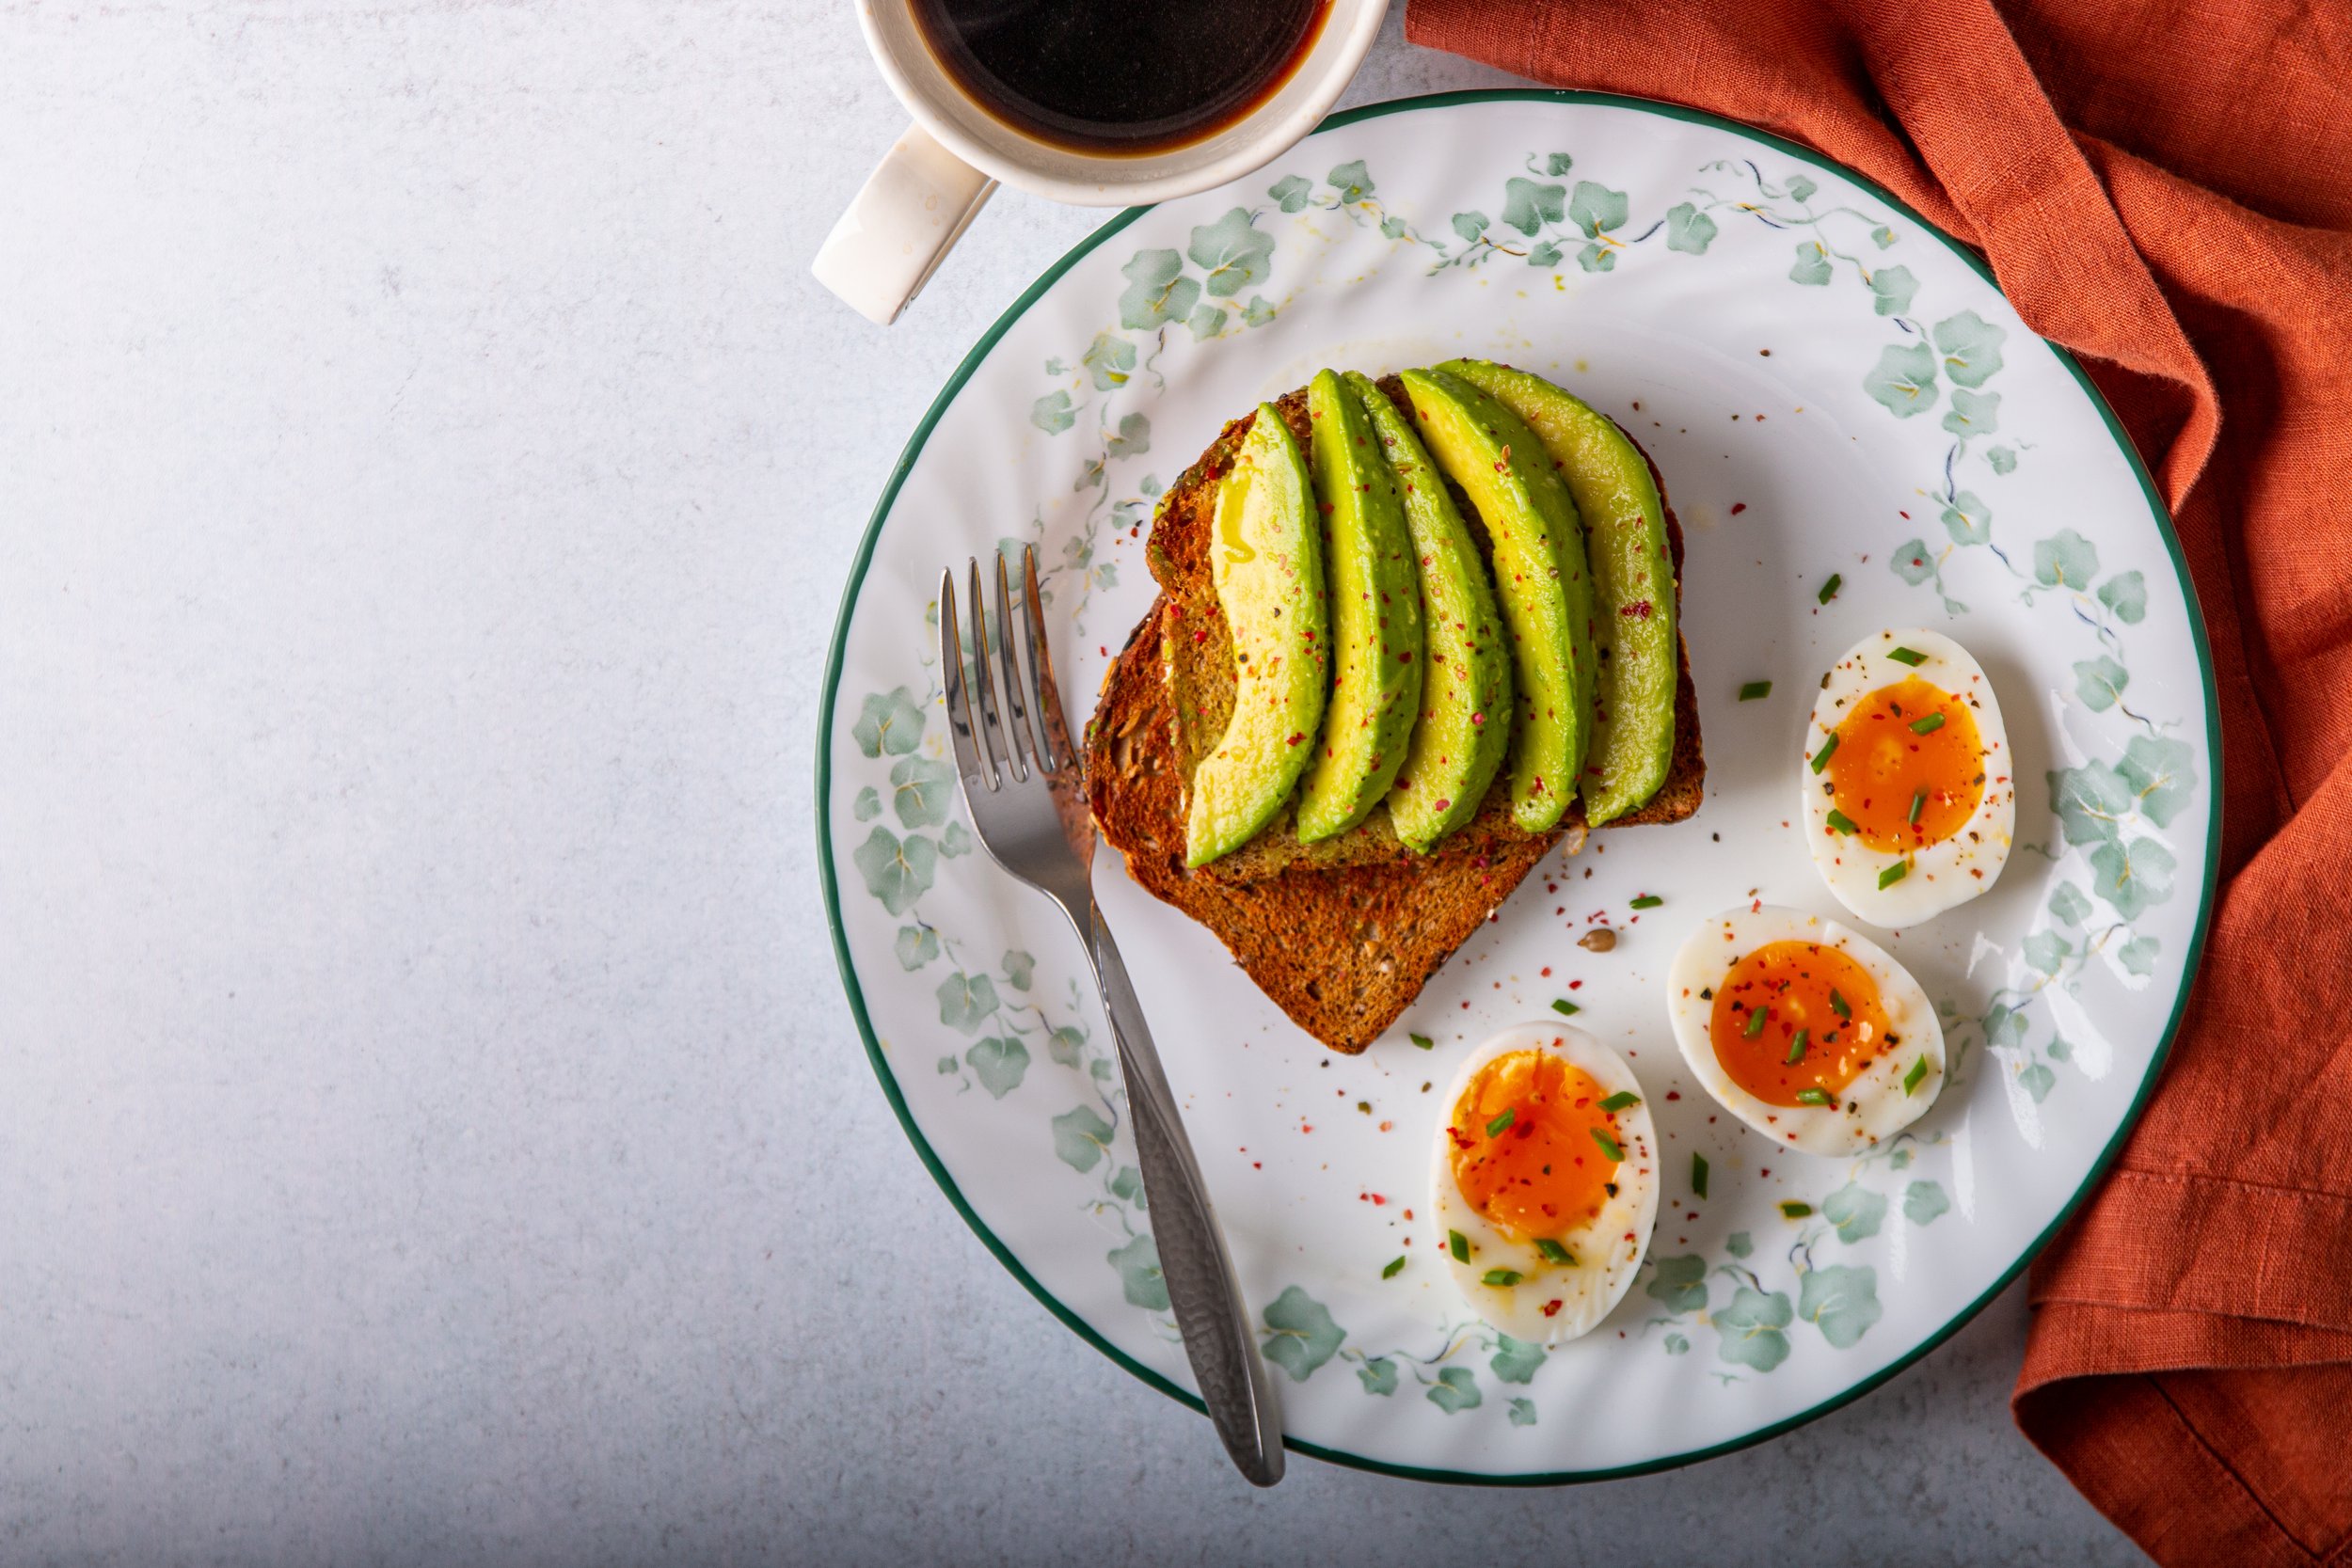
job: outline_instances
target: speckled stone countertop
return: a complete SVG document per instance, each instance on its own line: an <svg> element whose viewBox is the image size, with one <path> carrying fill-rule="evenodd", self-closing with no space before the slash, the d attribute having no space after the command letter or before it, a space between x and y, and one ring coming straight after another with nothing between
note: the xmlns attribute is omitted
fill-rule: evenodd
<svg viewBox="0 0 2352 1568"><path fill-rule="evenodd" d="M2014 1290L1948 1345L1861 1402L1774 1443L1690 1471L1565 1492L1450 1491L1299 1462L1279 1491L1253 1495L1226 1466L1205 1424L1087 1349L1001 1272L930 1184L871 1079L836 982L818 897L810 799L818 673L847 562L895 452L942 379L995 313L1100 216L1003 194L901 325L877 330L823 296L805 270L821 235L901 122L842 5L703 0L356 5L207 0L122 8L13 2L0 24L0 1560L167 1562L2123 1562L2136 1555L2015 1433L2005 1406L2026 1322ZM1396 17L1350 101L1491 83L1494 72L1406 47Z"/></svg>

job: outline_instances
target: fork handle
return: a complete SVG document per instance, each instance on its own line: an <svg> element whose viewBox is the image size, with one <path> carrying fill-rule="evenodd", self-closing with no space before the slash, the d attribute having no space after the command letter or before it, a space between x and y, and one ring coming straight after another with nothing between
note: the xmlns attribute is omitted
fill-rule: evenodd
<svg viewBox="0 0 2352 1568"><path fill-rule="evenodd" d="M1125 1081L1129 1112L1164 1284L1207 1411L1232 1460L1252 1484L1270 1487L1283 1477L1284 1466L1279 1403L1268 1369L1255 1345L1249 1311L1133 985L1101 911L1090 902L1090 950Z"/></svg>

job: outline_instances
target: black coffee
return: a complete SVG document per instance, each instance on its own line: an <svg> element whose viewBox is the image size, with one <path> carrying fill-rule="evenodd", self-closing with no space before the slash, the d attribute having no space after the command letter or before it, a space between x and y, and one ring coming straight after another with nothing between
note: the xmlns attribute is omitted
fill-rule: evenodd
<svg viewBox="0 0 2352 1568"><path fill-rule="evenodd" d="M1280 87L1311 50L1327 13L1329 0L912 0L912 10L935 57L964 90L1002 120L1036 137L1084 152L1131 154L1157 152L1200 140L1247 116Z"/></svg>

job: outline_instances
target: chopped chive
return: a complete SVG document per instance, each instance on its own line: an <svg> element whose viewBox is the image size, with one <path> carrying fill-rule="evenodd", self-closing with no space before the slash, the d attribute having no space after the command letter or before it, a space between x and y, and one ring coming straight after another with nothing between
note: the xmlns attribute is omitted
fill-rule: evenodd
<svg viewBox="0 0 2352 1568"><path fill-rule="evenodd" d="M1601 1101L1598 1107L1602 1112L1612 1114L1640 1103L1640 1097L1631 1091L1620 1091Z"/></svg>
<svg viewBox="0 0 2352 1568"><path fill-rule="evenodd" d="M1745 682L1740 689L1738 701L1744 702L1762 699L1770 695L1772 684L1770 680Z"/></svg>
<svg viewBox="0 0 2352 1568"><path fill-rule="evenodd" d="M1702 1199L1708 1196L1709 1164L1703 1155L1694 1152L1692 1156L1691 1184L1693 1195Z"/></svg>
<svg viewBox="0 0 2352 1568"><path fill-rule="evenodd" d="M1887 653L1886 657L1915 668L1926 662L1927 656L1907 647L1898 647Z"/></svg>
<svg viewBox="0 0 2352 1568"><path fill-rule="evenodd" d="M1933 712L1911 722L1909 727L1914 733L1922 735L1931 734L1944 726L1947 721L1943 712Z"/></svg>
<svg viewBox="0 0 2352 1568"><path fill-rule="evenodd" d="M1519 1283L1522 1276L1518 1271L1499 1268L1487 1271L1482 1277L1482 1283L1490 1287L1512 1287Z"/></svg>
<svg viewBox="0 0 2352 1568"><path fill-rule="evenodd" d="M1468 1262L1470 1255L1470 1249L1467 1238L1458 1230L1450 1229L1448 1233L1449 1241L1449 1250L1453 1258L1459 1262Z"/></svg>
<svg viewBox="0 0 2352 1568"><path fill-rule="evenodd" d="M1662 896L1652 895L1645 895L1630 900L1629 908L1638 911L1660 907L1663 902Z"/></svg>
<svg viewBox="0 0 2352 1568"><path fill-rule="evenodd" d="M1408 1034L1408 1039L1418 1048L1426 1051L1434 1049L1434 1042L1430 1037L1416 1033Z"/></svg>
<svg viewBox="0 0 2352 1568"><path fill-rule="evenodd" d="M1928 1072L1928 1062L1922 1054L1904 1077L1903 1085L1906 1096L1912 1095Z"/></svg>
<svg viewBox="0 0 2352 1568"><path fill-rule="evenodd" d="M1909 810L1907 821L1912 824L1916 824L1923 811L1927 793L1923 786L1915 791L1914 800Z"/></svg>
<svg viewBox="0 0 2352 1568"><path fill-rule="evenodd" d="M1908 875L1908 862L1898 862L1881 871L1878 879L1878 887L1883 890L1901 880Z"/></svg>
<svg viewBox="0 0 2352 1568"><path fill-rule="evenodd" d="M1756 1037L1761 1032L1769 1016L1769 1007L1758 1007L1751 1010L1748 1022L1743 1032L1743 1037L1752 1038Z"/></svg>
<svg viewBox="0 0 2352 1568"><path fill-rule="evenodd" d="M1575 1261L1573 1255L1557 1241L1550 1238L1538 1238L1535 1244L1542 1256L1551 1262L1566 1265L1573 1265Z"/></svg>
<svg viewBox="0 0 2352 1568"><path fill-rule="evenodd" d="M1784 1216L1790 1219L1799 1219L1809 1216L1813 1212L1811 1205L1802 1201L1791 1201L1780 1202L1779 1208Z"/></svg>
<svg viewBox="0 0 2352 1568"><path fill-rule="evenodd" d="M1578 1004L1563 999L1556 999L1551 1004L1552 1010L1563 1016L1573 1016L1581 1010Z"/></svg>
<svg viewBox="0 0 2352 1568"><path fill-rule="evenodd" d="M1503 1111L1486 1124L1486 1132L1489 1138L1498 1136L1514 1123L1516 1117L1516 1107L1506 1107Z"/></svg>
<svg viewBox="0 0 2352 1568"><path fill-rule="evenodd" d="M1807 1105L1825 1106L1834 1103L1827 1092L1817 1087L1809 1087L1799 1091L1796 1098L1799 1103Z"/></svg>
<svg viewBox="0 0 2352 1568"><path fill-rule="evenodd" d="M1802 1061L1805 1053L1809 1037L1808 1029L1800 1028L1792 1038L1789 1050L1785 1059L1786 1065L1794 1065Z"/></svg>
<svg viewBox="0 0 2352 1568"><path fill-rule="evenodd" d="M1832 1010L1841 1019L1851 1020L1852 1016L1850 1006L1839 991L1833 988L1829 998Z"/></svg>
<svg viewBox="0 0 2352 1568"><path fill-rule="evenodd" d="M1407 1260L1405 1256L1400 1255L1384 1267L1381 1276L1384 1280L1391 1278L1404 1269Z"/></svg>
<svg viewBox="0 0 2352 1568"><path fill-rule="evenodd" d="M1858 826L1836 808L1831 808L1826 818L1827 826L1839 834L1852 835L1858 832Z"/></svg>
<svg viewBox="0 0 2352 1568"><path fill-rule="evenodd" d="M1833 573L1820 590L1817 596L1818 603L1825 605L1836 597L1842 584L1842 577L1838 574Z"/></svg>
<svg viewBox="0 0 2352 1568"><path fill-rule="evenodd" d="M1810 760L1811 770L1818 775L1822 771L1837 749L1839 738L1837 734L1833 732L1824 745Z"/></svg>
<svg viewBox="0 0 2352 1568"><path fill-rule="evenodd" d="M1621 1163L1624 1159L1624 1152L1620 1145L1603 1129L1596 1127L1589 1130L1595 1142L1611 1160Z"/></svg>

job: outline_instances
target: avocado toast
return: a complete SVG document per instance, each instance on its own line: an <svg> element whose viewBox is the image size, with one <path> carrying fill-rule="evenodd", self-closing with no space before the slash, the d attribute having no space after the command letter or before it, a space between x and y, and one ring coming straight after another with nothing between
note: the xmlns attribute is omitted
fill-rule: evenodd
<svg viewBox="0 0 2352 1568"><path fill-rule="evenodd" d="M1295 794L1252 838L1198 866L1188 865L1186 815L1195 770L1231 727L1237 684L1233 636L1216 586L1219 491L1242 456L1252 424L1270 411L1283 420L1297 452L1310 451L1316 433L1304 388L1232 422L1161 500L1148 552L1161 593L1115 662L1088 731L1086 768L1089 805L1103 836L1121 853L1137 883L1214 930L1258 986L1306 1030L1338 1052L1361 1052L1400 1015L1437 970L1554 846L1581 847L1584 804L1569 798L1547 827L1530 828L1514 809L1514 768L1486 762L1488 782L1477 809L1451 829L1418 852L1400 838L1387 800L1347 828L1313 843L1300 843ZM1610 825L1677 821L1698 809L1704 775L1694 689L1677 635L1670 765L1657 790ZM1447 498L1486 566L1496 532L1465 496L1449 483ZM1392 376L1377 384L1406 426L1419 429L1404 384ZM1683 542L1670 509L1661 509L1677 595ZM1432 517L1407 507L1417 550ZM1398 422L1374 419L1375 434L1391 435Z"/></svg>

